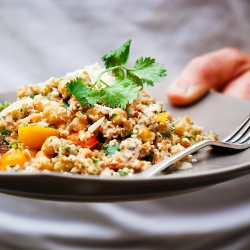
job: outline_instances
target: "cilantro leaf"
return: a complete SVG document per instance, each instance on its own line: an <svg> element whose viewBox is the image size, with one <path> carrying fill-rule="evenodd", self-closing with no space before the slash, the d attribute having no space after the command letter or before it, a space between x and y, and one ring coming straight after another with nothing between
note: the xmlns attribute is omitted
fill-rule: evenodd
<svg viewBox="0 0 250 250"><path fill-rule="evenodd" d="M122 45L117 49L116 50L112 50L107 54L102 57L102 59L104 62L105 66L107 69L118 65L124 65L127 63L129 55L131 41L130 39Z"/></svg>
<svg viewBox="0 0 250 250"><path fill-rule="evenodd" d="M129 78L120 79L122 78L116 78L112 85L106 87L101 89L100 94L103 103L107 105L112 108L117 107L125 108L127 104L132 102L138 97L138 93L141 88L141 87L136 86Z"/></svg>
<svg viewBox="0 0 250 250"><path fill-rule="evenodd" d="M155 59L148 57L144 58L142 57L137 60L133 69L127 69L130 75L133 76L135 75L136 76L141 79L141 82L151 86L154 86L154 82L159 82L161 78L166 76L166 69L165 69L163 64L159 64L155 62Z"/></svg>
<svg viewBox="0 0 250 250"><path fill-rule="evenodd" d="M81 78L77 77L76 79L72 80L66 84L66 89L69 93L73 94L83 107L89 104L96 104L99 100L99 91L91 89L85 84Z"/></svg>
<svg viewBox="0 0 250 250"><path fill-rule="evenodd" d="M89 89L86 84L83 83L82 79L77 77L76 79L72 80L66 84L66 88L67 92L68 92L74 95L81 104L82 105L84 106L88 104L88 102L87 97L89 93Z"/></svg>
<svg viewBox="0 0 250 250"><path fill-rule="evenodd" d="M104 146L106 148L105 155L111 155L115 154L116 151L119 151L119 145L118 144L110 145L108 144Z"/></svg>
<svg viewBox="0 0 250 250"><path fill-rule="evenodd" d="M85 98L87 99L89 104L93 105L99 102L100 102L100 91L96 90L90 88L90 90L88 96Z"/></svg>
<svg viewBox="0 0 250 250"><path fill-rule="evenodd" d="M127 77L131 79L134 83L135 84L138 86L142 86L140 87L143 88L143 81L136 75L132 73L131 75L130 71L127 71Z"/></svg>
<svg viewBox="0 0 250 250"><path fill-rule="evenodd" d="M159 82L161 78L166 77L166 70L163 65L155 62L155 59L148 57L145 58L141 57L136 62L134 68L127 68L126 66L129 56L131 40L129 40L115 50L112 50L107 54L102 57L105 65L106 69L100 72L96 79L95 83L91 86L86 83L79 77L71 81L66 84L66 90L71 94L84 106L99 103L106 105L112 108L117 107L126 108L127 103L132 103L138 96L140 90L143 89L144 83L153 87L155 82ZM112 84L106 82L101 79L102 75L111 71L116 77Z"/></svg>

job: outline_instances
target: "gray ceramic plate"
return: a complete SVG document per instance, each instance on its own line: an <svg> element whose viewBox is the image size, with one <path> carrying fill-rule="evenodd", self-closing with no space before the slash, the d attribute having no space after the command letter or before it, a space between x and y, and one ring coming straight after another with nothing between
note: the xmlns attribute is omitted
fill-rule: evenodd
<svg viewBox="0 0 250 250"><path fill-rule="evenodd" d="M149 179L133 178L103 178L92 176L88 177L75 175L69 176L58 174L46 174L0 173L0 192L12 195L40 199L44 199L66 201L98 202L117 201L127 201L148 199L171 196L191 192L226 181L245 175L250 173L250 149L240 152L227 154L209 149L205 149L198 152L194 157L198 160L194 165L193 169L184 171L171 171L170 167L164 174L158 175ZM165 108L171 111L175 117L179 116L183 116L187 114L193 118L195 123L203 126L205 131L212 130L219 135L221 139L231 132L249 113L250 102L229 97L214 93L210 93L200 101L191 106L183 108L174 107L167 103ZM155 89L153 94L158 100L163 100L162 91ZM9 94L1 94L0 100L9 100L14 99Z"/></svg>

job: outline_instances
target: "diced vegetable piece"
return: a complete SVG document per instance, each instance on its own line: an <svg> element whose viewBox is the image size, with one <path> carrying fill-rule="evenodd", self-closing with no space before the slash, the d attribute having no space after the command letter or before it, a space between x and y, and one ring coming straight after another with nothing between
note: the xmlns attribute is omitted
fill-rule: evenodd
<svg viewBox="0 0 250 250"><path fill-rule="evenodd" d="M145 128L140 128L139 131L138 136L139 134L139 136L143 142L149 141L152 137L152 133L149 129Z"/></svg>
<svg viewBox="0 0 250 250"><path fill-rule="evenodd" d="M166 122L168 117L168 116L166 112L162 112L157 114L156 115L156 122Z"/></svg>
<svg viewBox="0 0 250 250"><path fill-rule="evenodd" d="M25 126L19 128L18 131L19 138L22 143L32 149L41 149L42 146L46 139L51 136L55 136L59 137L59 130L57 129L47 127L35 126Z"/></svg>
<svg viewBox="0 0 250 250"><path fill-rule="evenodd" d="M74 133L67 136L67 140L69 140L83 148L87 148L91 149L95 147L99 142L96 137L97 136L93 135L92 136L88 138L84 141L79 140L79 133Z"/></svg>
<svg viewBox="0 0 250 250"><path fill-rule="evenodd" d="M6 167L8 166L13 167L17 165L19 165L22 170L23 167L25 162L29 161L29 157L24 151L20 150L15 150L17 151L9 151L4 154L1 159L0 164L0 170L2 171L6 171L7 169Z"/></svg>

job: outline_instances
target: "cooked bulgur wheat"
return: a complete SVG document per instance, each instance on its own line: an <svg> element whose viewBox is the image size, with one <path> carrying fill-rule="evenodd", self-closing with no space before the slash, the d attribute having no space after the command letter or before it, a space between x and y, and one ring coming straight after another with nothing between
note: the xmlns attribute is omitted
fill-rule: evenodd
<svg viewBox="0 0 250 250"><path fill-rule="evenodd" d="M101 104L81 106L74 96L66 92L66 83L78 77L91 86L102 69L97 63L83 69L67 74L61 78L51 78L44 83L35 85L29 83L18 89L18 101L1 113L0 127L1 131L1 144L7 146L7 153L3 152L0 170L5 171L53 171L67 173L87 175L118 176L129 175L137 173L203 139L217 139L213 131L203 135L202 127L195 125L190 117L186 116L175 120L170 112L163 110L163 103L157 101L148 93L144 90L140 91L138 99L124 109L107 107ZM28 133L29 144L21 140L20 130L26 127L30 128L42 127L46 130L36 134ZM192 158L191 154L173 165L177 168L191 167ZM46 138L40 147L34 146L44 133ZM104 77L106 82L112 83L113 77L105 73ZM52 132L59 131L54 135L46 134L50 127Z"/></svg>

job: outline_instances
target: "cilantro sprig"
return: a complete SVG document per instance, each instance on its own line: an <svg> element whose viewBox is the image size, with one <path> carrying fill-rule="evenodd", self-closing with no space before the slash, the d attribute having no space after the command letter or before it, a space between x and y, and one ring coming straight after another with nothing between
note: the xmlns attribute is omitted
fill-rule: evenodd
<svg viewBox="0 0 250 250"><path fill-rule="evenodd" d="M126 67L129 57L131 40L130 39L117 49L110 52L102 57L106 69L99 74L94 84L90 86L87 84L79 77L71 81L66 84L66 90L76 98L83 106L101 103L112 108L117 107L125 108L128 103L132 103L138 96L139 91L143 89L144 85L153 86L155 82L159 82L162 78L166 76L166 70L163 64L156 63L154 58L146 57L137 59L133 68ZM115 78L111 85L107 83L100 77L107 72L112 72Z"/></svg>

